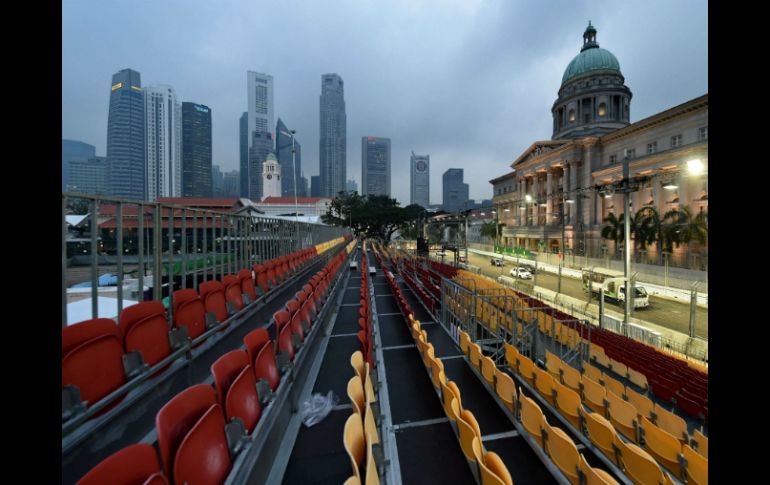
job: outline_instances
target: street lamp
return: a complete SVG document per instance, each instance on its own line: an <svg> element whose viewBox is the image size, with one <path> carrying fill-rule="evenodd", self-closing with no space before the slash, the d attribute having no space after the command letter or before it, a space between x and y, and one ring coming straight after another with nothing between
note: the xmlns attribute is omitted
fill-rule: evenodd
<svg viewBox="0 0 770 485"><path fill-rule="evenodd" d="M295 140L294 136L297 131L291 128L288 133L282 130L281 133L287 136L290 136L292 141L292 160L293 182L294 195L295 209L295 218L297 238L297 245L294 250L299 249L300 243L298 216L297 188L297 170L295 156L296 152L295 147Z"/></svg>

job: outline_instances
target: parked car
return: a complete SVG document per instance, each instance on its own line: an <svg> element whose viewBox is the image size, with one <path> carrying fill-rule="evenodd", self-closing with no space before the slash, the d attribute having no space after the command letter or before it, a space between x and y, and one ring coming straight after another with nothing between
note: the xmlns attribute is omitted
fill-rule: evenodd
<svg viewBox="0 0 770 485"><path fill-rule="evenodd" d="M491 263L493 266L502 267L504 266L504 263L502 259L500 258L492 258L491 261Z"/></svg>
<svg viewBox="0 0 770 485"><path fill-rule="evenodd" d="M513 277L523 279L530 279L533 277L531 272L527 269L523 267L517 267L519 268L514 268L510 270L510 275Z"/></svg>

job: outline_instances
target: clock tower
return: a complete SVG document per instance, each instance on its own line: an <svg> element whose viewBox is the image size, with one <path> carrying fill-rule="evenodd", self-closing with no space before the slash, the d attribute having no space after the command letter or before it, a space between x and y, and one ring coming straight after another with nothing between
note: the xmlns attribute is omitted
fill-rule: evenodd
<svg viewBox="0 0 770 485"><path fill-rule="evenodd" d="M263 184L263 200L268 197L281 197L281 166L274 153L270 152L267 156L263 166L262 180Z"/></svg>

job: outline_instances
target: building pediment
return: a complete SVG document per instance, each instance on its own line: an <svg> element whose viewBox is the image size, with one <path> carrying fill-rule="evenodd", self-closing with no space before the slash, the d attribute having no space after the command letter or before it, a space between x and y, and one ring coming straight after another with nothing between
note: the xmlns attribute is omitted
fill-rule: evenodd
<svg viewBox="0 0 770 485"><path fill-rule="evenodd" d="M516 168L516 165L539 158L553 151L564 147L573 143L573 140L546 140L544 141L537 141L534 143L517 158L511 165L512 168Z"/></svg>

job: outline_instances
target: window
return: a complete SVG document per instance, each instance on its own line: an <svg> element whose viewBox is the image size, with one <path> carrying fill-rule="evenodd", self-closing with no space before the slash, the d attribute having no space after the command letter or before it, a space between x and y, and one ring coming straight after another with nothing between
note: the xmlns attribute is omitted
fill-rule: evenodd
<svg viewBox="0 0 770 485"><path fill-rule="evenodd" d="M575 111L576 110L572 109L570 111L569 109L568 118L569 122L574 122L576 117L575 116Z"/></svg>
<svg viewBox="0 0 770 485"><path fill-rule="evenodd" d="M647 153L650 154L655 153L657 150L657 142L647 143Z"/></svg>
<svg viewBox="0 0 770 485"><path fill-rule="evenodd" d="M676 148L681 146L682 144L682 135L680 134L681 135L672 136L671 139L671 148Z"/></svg>
<svg viewBox="0 0 770 485"><path fill-rule="evenodd" d="M601 102L598 108L598 116L602 117L606 115L606 104Z"/></svg>
<svg viewBox="0 0 770 485"><path fill-rule="evenodd" d="M636 157L636 154L635 149L628 149L626 153L627 158L632 159Z"/></svg>
<svg viewBox="0 0 770 485"><path fill-rule="evenodd" d="M708 139L707 136L708 135L707 131L707 127L708 126L699 128L699 141L704 141Z"/></svg>
<svg viewBox="0 0 770 485"><path fill-rule="evenodd" d="M610 165L613 165L617 163L617 155L611 155L609 161Z"/></svg>

